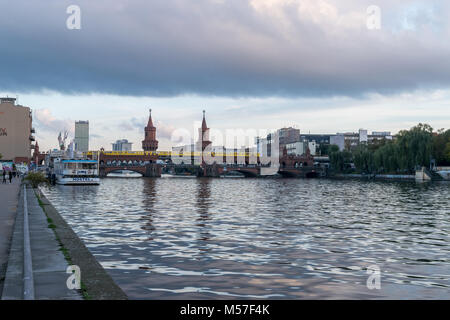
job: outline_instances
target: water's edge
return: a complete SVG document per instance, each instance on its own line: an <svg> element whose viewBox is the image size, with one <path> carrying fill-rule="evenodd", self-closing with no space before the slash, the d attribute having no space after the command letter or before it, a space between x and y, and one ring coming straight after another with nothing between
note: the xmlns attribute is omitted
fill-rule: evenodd
<svg viewBox="0 0 450 320"><path fill-rule="evenodd" d="M45 196L43 192L39 189L39 197L42 206L45 212L55 226L54 231L70 259L73 264L79 266L81 271L81 280L90 299L99 300L127 300L128 298L121 288L116 284L112 278L87 248L84 243L72 229L62 216Z"/></svg>

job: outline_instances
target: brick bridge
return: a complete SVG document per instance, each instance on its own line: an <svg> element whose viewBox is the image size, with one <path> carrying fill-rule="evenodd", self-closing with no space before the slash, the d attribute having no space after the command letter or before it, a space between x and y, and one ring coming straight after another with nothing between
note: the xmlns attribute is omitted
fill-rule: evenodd
<svg viewBox="0 0 450 320"><path fill-rule="evenodd" d="M126 170L131 171L142 174L145 177L160 177L161 175L161 166L156 164L147 164L149 165L137 166L100 166L99 173L100 177L105 177L110 173L116 172L120 170Z"/></svg>
<svg viewBox="0 0 450 320"><path fill-rule="evenodd" d="M88 157L94 159L98 157L99 163L99 175L104 178L107 174L123 170L127 170L142 174L145 177L161 177L161 166L156 163L158 156L155 152L105 152L102 150L98 153L88 153Z"/></svg>
<svg viewBox="0 0 450 320"><path fill-rule="evenodd" d="M324 176L326 173L324 168L314 166L314 158L309 153L300 156L296 155L287 155L285 151L279 160L279 166L276 172L284 177L309 178ZM258 160L258 164L243 164L239 165L233 164L215 164L209 165L203 164L202 167L201 175L205 177L218 177L222 175L226 172L231 172L233 171L242 173L246 177L257 177L265 175L262 170L266 170L270 171L270 166L261 165Z"/></svg>
<svg viewBox="0 0 450 320"><path fill-rule="evenodd" d="M288 155L285 147L279 157L279 168L261 164L259 155L249 153L249 152L229 154L223 154L211 152L207 152L207 147L213 144L209 139L209 129L206 124L204 110L202 125L199 129L199 140L196 144L202 152L194 152L187 155L161 151L157 151L158 145L156 138L156 129L152 123L151 108L148 123L145 129L145 137L142 143L143 152L121 152L115 151L105 152L103 148L98 152L91 152L86 155L93 159L98 159L100 176L105 176L110 173L122 170L130 170L141 174L146 177L160 177L164 166L165 171L169 165L175 168L187 170L186 173L194 174L200 177L218 177L227 172L239 172L248 177L255 177L278 173L286 177L315 177L324 173L325 169L314 167L314 160L308 149L305 155ZM180 160L180 155L187 163L176 164L172 163L172 159ZM217 161L212 162L215 158Z"/></svg>
<svg viewBox="0 0 450 320"><path fill-rule="evenodd" d="M264 170L270 170L270 166L260 164L258 159L258 164L248 164L246 160L241 164L235 163L216 163L209 165L204 162L196 165L192 164L178 164L170 163L161 165L157 163L157 159L170 159L170 152L108 152L100 151L98 154L89 152L88 157L94 159L98 157L100 166L99 171L101 177L105 177L110 173L116 172L122 170L127 170L142 174L145 177L160 177L164 168L165 173L169 170L175 171L180 170L190 174L202 177L218 177L228 172L237 172L241 173L246 177L257 177L265 175ZM278 173L285 177L294 177L309 178L321 176L325 173L323 168L314 167L313 161L313 157L309 154L298 156L284 154L280 158L278 170L273 173Z"/></svg>

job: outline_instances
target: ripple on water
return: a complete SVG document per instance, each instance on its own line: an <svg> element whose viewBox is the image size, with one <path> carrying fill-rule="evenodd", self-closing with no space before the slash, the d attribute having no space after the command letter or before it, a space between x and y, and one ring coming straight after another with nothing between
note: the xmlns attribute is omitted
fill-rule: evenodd
<svg viewBox="0 0 450 320"><path fill-rule="evenodd" d="M184 179L172 178L150 179L123 179L105 178L99 186L57 186L43 188L45 194L85 243L90 250L131 298L141 299L218 298L258 299L277 298L450 298L449 289L450 270L449 255L450 207L449 184L417 184L413 183L280 179ZM382 290L370 291L366 288L367 267L374 264L381 268Z"/></svg>

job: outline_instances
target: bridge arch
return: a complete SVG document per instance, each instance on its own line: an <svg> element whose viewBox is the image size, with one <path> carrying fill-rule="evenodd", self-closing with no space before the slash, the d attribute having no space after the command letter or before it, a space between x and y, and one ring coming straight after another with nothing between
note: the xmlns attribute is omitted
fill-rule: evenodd
<svg viewBox="0 0 450 320"><path fill-rule="evenodd" d="M145 176L147 170L145 166L134 167L120 166L115 166L111 167L102 167L100 170L100 175L105 177L109 175L108 174L112 173L116 173L119 171L125 170L137 173L143 176Z"/></svg>
<svg viewBox="0 0 450 320"><path fill-rule="evenodd" d="M258 169L244 168L227 168L227 171L230 172L238 172L243 174L246 178L249 177L256 177L260 174L259 173Z"/></svg>

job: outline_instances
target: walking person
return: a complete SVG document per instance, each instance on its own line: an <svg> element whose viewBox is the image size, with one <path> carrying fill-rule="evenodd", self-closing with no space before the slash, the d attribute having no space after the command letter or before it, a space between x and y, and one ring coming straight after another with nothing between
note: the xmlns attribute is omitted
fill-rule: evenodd
<svg viewBox="0 0 450 320"><path fill-rule="evenodd" d="M9 178L10 185L12 182L12 171L10 171L8 172Z"/></svg>
<svg viewBox="0 0 450 320"><path fill-rule="evenodd" d="M6 172L3 168L3 179L2 183L5 183L6 185Z"/></svg>

